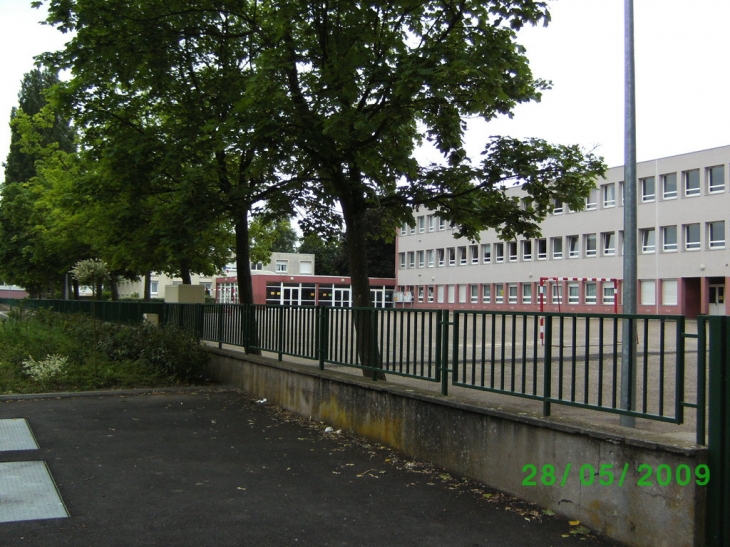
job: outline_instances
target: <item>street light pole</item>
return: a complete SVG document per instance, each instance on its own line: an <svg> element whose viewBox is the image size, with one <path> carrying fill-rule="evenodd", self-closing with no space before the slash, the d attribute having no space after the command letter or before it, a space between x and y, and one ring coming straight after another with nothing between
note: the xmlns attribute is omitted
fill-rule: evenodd
<svg viewBox="0 0 730 547"><path fill-rule="evenodd" d="M623 314L637 314L637 192L636 169L636 124L635 99L634 31L633 0L625 0L625 114L624 197L624 247L623 270ZM636 363L636 344L635 340L636 326L633 319L624 319L622 325L621 383L620 404L622 409L635 409ZM620 419L620 425L628 427L635 427L635 417L622 415Z"/></svg>

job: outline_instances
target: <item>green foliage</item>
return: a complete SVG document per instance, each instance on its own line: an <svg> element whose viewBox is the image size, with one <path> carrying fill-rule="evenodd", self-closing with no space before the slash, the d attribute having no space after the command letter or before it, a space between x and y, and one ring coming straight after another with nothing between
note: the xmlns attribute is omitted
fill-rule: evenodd
<svg viewBox="0 0 730 547"><path fill-rule="evenodd" d="M209 355L193 336L174 328L153 326L148 324L137 325L99 324L95 343L94 328L91 318L82 314L73 315L59 314L43 309L32 312L14 311L6 321L0 324L0 393L36 392L40 390L63 391L133 387L152 387L205 382L205 369ZM52 361L59 365L59 357L65 362L59 367L51 368Z"/></svg>
<svg viewBox="0 0 730 547"><path fill-rule="evenodd" d="M249 226L250 256L252 262L260 262L266 264L271 261L272 252L284 252L291 253L295 252L298 237L288 220L277 220L271 221L263 217L256 217Z"/></svg>
<svg viewBox="0 0 730 547"><path fill-rule="evenodd" d="M80 285L86 286L90 286L94 292L94 296L97 297L97 287L109 279L110 273L109 269L103 261L98 259L90 259L77 262L71 270L71 275L78 281Z"/></svg>
<svg viewBox="0 0 730 547"><path fill-rule="evenodd" d="M84 131L85 145L97 158L110 161L109 183L122 179L124 190L149 188L138 181L165 181L149 187L190 196L210 215L222 214L235 229L240 284L244 303L253 295L246 292L249 216L263 201L275 217L290 217L295 209L304 211L305 231L322 233L344 224L355 306L369 305L369 214L376 212L380 233L391 235L401 222L413 222L413 210L424 205L455 224L463 236L477 238L480 230L493 229L506 238L537 235L549 201L559 198L579 209L595 179L606 171L602 160L575 147L497 137L484 143L483 159L467 157L464 142L466 120L475 116L487 121L511 113L517 104L538 100L549 85L533 76L516 31L524 26L548 23L547 2L532 0L401 0L393 2L274 0L261 3L220 0L47 0L50 24L76 32L64 51L44 56L50 66L72 69L74 76L59 95ZM509 184L523 184L534 205L526 210L503 192ZM419 162L414 151L424 141L436 148L437 156L429 165ZM195 226L195 209L182 206ZM175 217L182 227L186 217Z"/></svg>

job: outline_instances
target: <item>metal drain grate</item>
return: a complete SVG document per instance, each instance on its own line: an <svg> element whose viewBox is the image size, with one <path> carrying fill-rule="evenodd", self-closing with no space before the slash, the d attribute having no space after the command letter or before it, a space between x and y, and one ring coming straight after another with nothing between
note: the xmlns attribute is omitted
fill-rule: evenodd
<svg viewBox="0 0 730 547"><path fill-rule="evenodd" d="M0 463L0 522L8 522L60 518L65 518L69 516L45 462L40 461L16 462Z"/></svg>
<svg viewBox="0 0 730 547"><path fill-rule="evenodd" d="M28 424L26 420L22 418L16 419L0 419L0 451L34 450L39 448L35 440Z"/></svg>

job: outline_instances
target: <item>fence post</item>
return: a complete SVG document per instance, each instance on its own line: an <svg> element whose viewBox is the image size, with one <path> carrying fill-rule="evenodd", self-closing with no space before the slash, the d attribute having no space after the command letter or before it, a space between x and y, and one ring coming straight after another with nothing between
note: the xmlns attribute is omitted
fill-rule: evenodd
<svg viewBox="0 0 730 547"><path fill-rule="evenodd" d="M317 318L317 353L320 370L324 370L327 357L328 335L328 326L329 320L328 308L320 304L318 307Z"/></svg>
<svg viewBox="0 0 730 547"><path fill-rule="evenodd" d="M709 316L709 407L708 458L711 476L707 494L706 535L708 547L720 547L730 544L730 520L726 517L730 512L730 367L727 362L730 357L730 316Z"/></svg>
<svg viewBox="0 0 730 547"><path fill-rule="evenodd" d="M218 319L218 345L219 349L222 349L223 340L224 306L226 305L221 303L217 305L218 307L218 315L217 313Z"/></svg>
<svg viewBox="0 0 730 547"><path fill-rule="evenodd" d="M449 310L440 310L440 318L437 324L437 353L439 361L438 365L441 383L441 395L448 396L448 371L449 337L448 333L449 319Z"/></svg>
<svg viewBox="0 0 730 547"><path fill-rule="evenodd" d="M543 351L544 356L543 387L543 416L549 416L551 411L551 405L550 400L552 396L551 392L552 374L552 340L553 316L544 316L544 323L545 331Z"/></svg>
<svg viewBox="0 0 730 547"><path fill-rule="evenodd" d="M281 361L283 360L283 348L282 350L284 331L284 309L282 305L277 310L278 319L277 324L277 348L278 360Z"/></svg>

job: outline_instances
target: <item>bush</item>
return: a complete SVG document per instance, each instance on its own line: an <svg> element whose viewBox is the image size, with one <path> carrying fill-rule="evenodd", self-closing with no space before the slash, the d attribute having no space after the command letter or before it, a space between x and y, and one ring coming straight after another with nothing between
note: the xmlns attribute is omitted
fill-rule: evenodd
<svg viewBox="0 0 730 547"><path fill-rule="evenodd" d="M50 390L81 390L123 387L154 387L205 382L205 370L209 355L194 336L173 327L159 327L149 324L120 325L93 321L89 316L82 314L60 314L46 310L14 312L7 321L0 323L0 392L35 392L41 387ZM66 359L60 371L53 373L45 365L59 356Z"/></svg>

